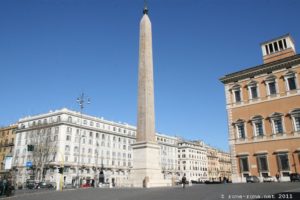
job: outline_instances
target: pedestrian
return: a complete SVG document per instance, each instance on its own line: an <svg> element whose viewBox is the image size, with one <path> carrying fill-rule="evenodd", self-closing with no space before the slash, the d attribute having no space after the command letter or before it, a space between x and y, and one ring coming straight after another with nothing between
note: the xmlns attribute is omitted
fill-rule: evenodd
<svg viewBox="0 0 300 200"><path fill-rule="evenodd" d="M0 176L0 197L3 193L3 181Z"/></svg>
<svg viewBox="0 0 300 200"><path fill-rule="evenodd" d="M279 182L279 177L280 179L278 172L276 175L277 182Z"/></svg>
<svg viewBox="0 0 300 200"><path fill-rule="evenodd" d="M5 195L6 194L7 186L7 180L5 177L2 182L3 187L2 194Z"/></svg>
<svg viewBox="0 0 300 200"><path fill-rule="evenodd" d="M185 173L184 176L182 178L182 183L183 185L182 184L183 188L185 188L186 180Z"/></svg>

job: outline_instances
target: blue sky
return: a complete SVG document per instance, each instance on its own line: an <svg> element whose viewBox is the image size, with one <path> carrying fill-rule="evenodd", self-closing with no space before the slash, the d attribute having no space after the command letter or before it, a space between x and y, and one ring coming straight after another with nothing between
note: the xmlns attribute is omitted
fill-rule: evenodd
<svg viewBox="0 0 300 200"><path fill-rule="evenodd" d="M83 112L95 116L101 116L109 120L125 122L136 126L139 23L142 16L143 0L0 0L0 67L1 71L0 86L1 91L0 106L0 127L16 122L19 118L65 107L75 110L80 110L75 100L83 90L93 102ZM225 105L224 88L218 79L226 74L257 65L262 64L262 55L259 43L289 33L294 37L296 48L300 43L300 29L299 25L300 13L300 1L294 0L231 0L227 1L217 0L148 0L149 14L152 24L153 38L156 124L156 130L164 134L181 136L187 139L201 139L213 146L228 151L228 139L227 117Z"/></svg>

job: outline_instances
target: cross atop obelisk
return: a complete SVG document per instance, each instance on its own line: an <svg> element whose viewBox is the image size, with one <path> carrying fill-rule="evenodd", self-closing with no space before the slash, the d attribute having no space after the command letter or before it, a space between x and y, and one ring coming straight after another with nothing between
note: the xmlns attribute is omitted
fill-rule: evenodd
<svg viewBox="0 0 300 200"><path fill-rule="evenodd" d="M143 16L140 22L139 57L138 95L138 107L137 130L137 142L156 142L155 135L155 120L154 103L153 68L152 45L152 35L151 24L150 20L148 16L148 9L146 3L143 10Z"/></svg>

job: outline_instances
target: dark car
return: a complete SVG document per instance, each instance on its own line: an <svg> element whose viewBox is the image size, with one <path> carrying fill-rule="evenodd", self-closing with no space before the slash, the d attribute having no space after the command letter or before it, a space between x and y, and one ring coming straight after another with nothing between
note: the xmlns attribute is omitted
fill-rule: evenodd
<svg viewBox="0 0 300 200"><path fill-rule="evenodd" d="M296 173L291 173L290 176L290 180L291 182L300 181L300 174Z"/></svg>
<svg viewBox="0 0 300 200"><path fill-rule="evenodd" d="M34 180L27 180L26 183L26 187L29 189L34 189L36 186L36 184Z"/></svg>
<svg viewBox="0 0 300 200"><path fill-rule="evenodd" d="M180 185L183 184L181 180L177 182L176 181L176 185ZM188 185L189 183L190 182L186 180L185 183L186 184Z"/></svg>
<svg viewBox="0 0 300 200"><path fill-rule="evenodd" d="M51 189L55 188L54 185L50 184L52 183L43 182L39 182L35 187L36 189L40 189L44 188L47 189Z"/></svg>
<svg viewBox="0 0 300 200"><path fill-rule="evenodd" d="M258 177L256 176L250 176L246 177L246 182L249 183L259 183L260 181Z"/></svg>

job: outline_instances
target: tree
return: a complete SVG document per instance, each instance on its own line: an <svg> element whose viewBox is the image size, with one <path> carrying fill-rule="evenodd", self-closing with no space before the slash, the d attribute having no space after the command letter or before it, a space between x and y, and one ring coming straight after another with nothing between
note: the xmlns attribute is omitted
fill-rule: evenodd
<svg viewBox="0 0 300 200"><path fill-rule="evenodd" d="M55 159L57 148L55 137L52 131L51 132L51 128L46 128L48 129L38 129L31 132L29 138L29 144L31 145L28 145L30 149L29 153L33 166L33 174L37 180L41 181L44 180L48 167L49 168L51 161L52 163Z"/></svg>

